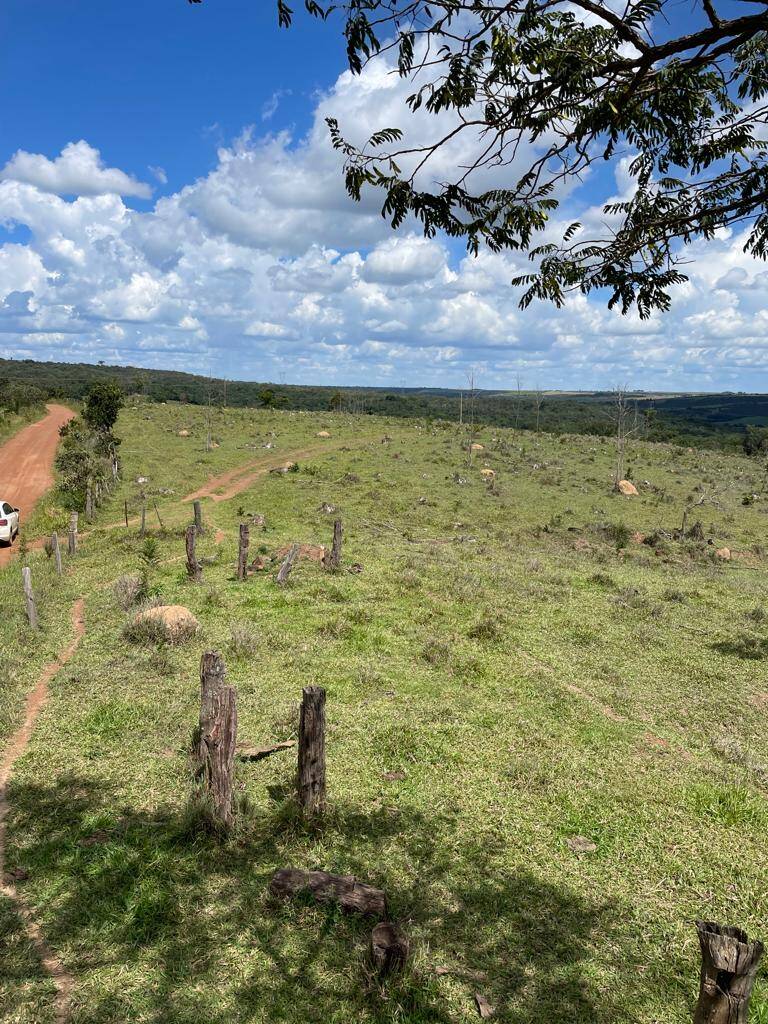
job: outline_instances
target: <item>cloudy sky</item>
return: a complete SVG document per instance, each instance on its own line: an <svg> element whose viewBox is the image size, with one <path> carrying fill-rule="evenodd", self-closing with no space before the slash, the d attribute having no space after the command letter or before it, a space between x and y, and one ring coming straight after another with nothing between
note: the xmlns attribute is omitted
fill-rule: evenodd
<svg viewBox="0 0 768 1024"><path fill-rule="evenodd" d="M513 254L469 256L453 240L425 240L409 224L395 234L379 214L375 194L357 206L344 193L337 156L330 148L324 117L335 116L348 136L358 139L383 126L407 127L410 141L427 140L435 129L427 114L414 120L403 112L402 99L410 91L381 59L356 78L345 71L338 24L322 26L302 18L290 32L278 30L272 0L208 0L202 7L175 0L104 4L102 0L4 0L0 15L0 88L5 98L0 126L0 330L3 354L24 358L116 363L190 370L234 378L309 383L464 386L469 368L476 367L482 387L532 386L585 389L620 384L669 390L768 390L768 266L742 254L743 238L730 234L690 249L689 283L676 290L672 312L646 322L608 312L600 300L574 296L561 311L540 303L522 312L509 280L525 265ZM602 203L629 188L625 155L605 173L563 196L562 220L599 221ZM461 159L460 151L443 154L444 163Z"/></svg>

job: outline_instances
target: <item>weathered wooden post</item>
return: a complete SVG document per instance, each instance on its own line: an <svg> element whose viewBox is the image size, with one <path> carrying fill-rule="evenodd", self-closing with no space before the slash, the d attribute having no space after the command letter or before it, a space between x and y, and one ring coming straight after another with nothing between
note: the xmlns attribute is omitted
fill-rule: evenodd
<svg viewBox="0 0 768 1024"><path fill-rule="evenodd" d="M129 526L128 504L126 498L124 501L124 512L125 524L127 530Z"/></svg>
<svg viewBox="0 0 768 1024"><path fill-rule="evenodd" d="M76 553L77 549L78 522L78 514L76 511L71 513L68 537L68 553L73 556Z"/></svg>
<svg viewBox="0 0 768 1024"><path fill-rule="evenodd" d="M146 501L144 496L142 493L142 500L140 516L140 524L139 537L144 538L146 534Z"/></svg>
<svg viewBox="0 0 768 1024"><path fill-rule="evenodd" d="M213 721L213 713L214 699L226 681L226 669L224 661L220 654L214 651L205 651L201 658L200 671L200 701L199 737L197 753L202 763L205 757L205 749L203 743L203 736L210 731Z"/></svg>
<svg viewBox="0 0 768 1024"><path fill-rule="evenodd" d="M185 537L186 541L187 572L190 579L196 582L202 582L202 567L196 556L196 527L192 525L187 528Z"/></svg>
<svg viewBox="0 0 768 1024"><path fill-rule="evenodd" d="M194 516L194 523L197 534L201 536L204 532L202 517L202 512L201 503L198 499L193 502Z"/></svg>
<svg viewBox="0 0 768 1024"><path fill-rule="evenodd" d="M25 566L22 570L22 578L26 609L27 618L32 629L37 629L38 625L38 618L35 600L32 585L31 569Z"/></svg>
<svg viewBox="0 0 768 1024"><path fill-rule="evenodd" d="M91 522L93 518L93 487L91 478L89 478L86 484L85 507L85 517L87 522Z"/></svg>
<svg viewBox="0 0 768 1024"><path fill-rule="evenodd" d="M325 712L326 690L320 687L312 686L303 688L300 714L298 763L298 796L300 805L307 814L321 813L325 805L326 787L325 746Z"/></svg>
<svg viewBox="0 0 768 1024"><path fill-rule="evenodd" d="M229 829L234 822L233 805L234 762L237 737L237 697L235 688L225 684L215 693L211 705L211 723L202 735L202 746L205 752L203 765L205 782L215 818L224 829Z"/></svg>
<svg viewBox="0 0 768 1024"><path fill-rule="evenodd" d="M742 929L699 920L696 924L702 956L699 997L693 1024L747 1024L750 999L764 945L758 941L750 941Z"/></svg>
<svg viewBox="0 0 768 1024"><path fill-rule="evenodd" d="M247 524L240 524L239 531L239 540L238 563L237 574L238 580L245 581L247 574L247 567L249 547L249 528Z"/></svg>
<svg viewBox="0 0 768 1024"><path fill-rule="evenodd" d="M285 557L280 567L277 577L277 583L282 586L286 583L293 566L295 560L299 552L299 545L294 544Z"/></svg>
<svg viewBox="0 0 768 1024"><path fill-rule="evenodd" d="M54 558L57 575L62 575L62 559L58 536L56 531L54 531L51 538L51 543L52 553Z"/></svg>
<svg viewBox="0 0 768 1024"><path fill-rule="evenodd" d="M326 553L323 560L324 568L329 571L337 571L341 563L341 555L343 534L342 523L340 519L336 519L334 522L333 539L331 548Z"/></svg>
<svg viewBox="0 0 768 1024"><path fill-rule="evenodd" d="M164 525L160 515L159 509L157 503L157 501L153 499L153 505L157 516L158 522L160 526L160 529L164 531Z"/></svg>

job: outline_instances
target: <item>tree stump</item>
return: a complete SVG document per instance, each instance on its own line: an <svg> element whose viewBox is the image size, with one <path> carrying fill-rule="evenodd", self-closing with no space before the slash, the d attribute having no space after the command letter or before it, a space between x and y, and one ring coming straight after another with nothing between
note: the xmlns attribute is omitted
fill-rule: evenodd
<svg viewBox="0 0 768 1024"><path fill-rule="evenodd" d="M245 580L247 576L248 555L249 547L249 528L247 524L240 524L239 531L239 542L237 578L241 581Z"/></svg>
<svg viewBox="0 0 768 1024"><path fill-rule="evenodd" d="M382 980L388 975L402 970L407 960L409 951L409 944L405 935L397 925L388 921L383 921L375 926L371 935L371 960L378 975Z"/></svg>
<svg viewBox="0 0 768 1024"><path fill-rule="evenodd" d="M341 562L341 555L343 534L342 523L340 519L335 519L334 525L332 545L330 549L326 554L324 558L324 566L326 570L334 572L339 569Z"/></svg>
<svg viewBox="0 0 768 1024"><path fill-rule="evenodd" d="M214 700L226 681L226 667L223 659L217 651L205 651L201 658L200 669L200 702L199 735L197 753L201 763L205 760L205 751L202 737L209 731L212 726L214 714Z"/></svg>
<svg viewBox="0 0 768 1024"><path fill-rule="evenodd" d="M26 612L30 627L33 629L38 629L38 618L35 600L32 585L31 568L25 566L22 570L22 578Z"/></svg>
<svg viewBox="0 0 768 1024"><path fill-rule="evenodd" d="M303 689L302 702L300 711L297 790L299 802L305 813L310 815L322 812L325 804L326 790L325 745L325 710L326 692L322 687L311 686Z"/></svg>
<svg viewBox="0 0 768 1024"><path fill-rule="evenodd" d="M280 567L277 577L277 583L282 586L287 582L288 578L299 552L299 545L294 544L285 557Z"/></svg>
<svg viewBox="0 0 768 1024"><path fill-rule="evenodd" d="M192 525L187 528L185 537L186 547L187 571L188 577L195 582L202 582L202 567L196 556L196 539L197 533L195 525Z"/></svg>
<svg viewBox="0 0 768 1024"><path fill-rule="evenodd" d="M194 518L194 523L195 529L198 535L202 535L204 531L202 517L202 512L201 503L198 499L193 502Z"/></svg>
<svg viewBox="0 0 768 1024"><path fill-rule="evenodd" d="M205 756L203 767L205 784L210 798L214 815L219 825L225 830L231 827L234 819L232 801L234 774L234 760L237 737L237 697L235 688L225 684L215 694L211 703L211 719L201 738Z"/></svg>
<svg viewBox="0 0 768 1024"><path fill-rule="evenodd" d="M284 898L297 896L306 892L316 901L322 903L337 903L344 911L379 917L387 917L386 895L384 891L360 882L353 876L341 876L322 871L307 871L287 868L276 871L270 882L269 888L272 895Z"/></svg>
<svg viewBox="0 0 768 1024"><path fill-rule="evenodd" d="M75 555L77 548L78 522L78 512L71 512L68 539L68 551L70 555Z"/></svg>
<svg viewBox="0 0 768 1024"><path fill-rule="evenodd" d="M764 948L762 942L749 940L747 934L739 928L719 925L712 922L696 921L702 958L699 997L693 1024L747 1024L750 999L760 960Z"/></svg>
<svg viewBox="0 0 768 1024"><path fill-rule="evenodd" d="M62 557L57 532L54 531L51 538L51 546L57 574L61 576L63 571L62 566Z"/></svg>

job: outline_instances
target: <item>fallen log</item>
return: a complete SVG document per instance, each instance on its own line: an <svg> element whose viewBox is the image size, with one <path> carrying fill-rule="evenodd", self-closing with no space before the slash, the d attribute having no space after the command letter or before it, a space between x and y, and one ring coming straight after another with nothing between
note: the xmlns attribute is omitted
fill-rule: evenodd
<svg viewBox="0 0 768 1024"><path fill-rule="evenodd" d="M272 895L283 898L294 897L304 893L321 903L336 903L343 910L384 919L388 918L385 891L360 882L353 876L341 876L322 871L307 871L287 868L276 871L270 882L269 888Z"/></svg>
<svg viewBox="0 0 768 1024"><path fill-rule="evenodd" d="M277 743L273 745L259 748L244 746L236 752L238 759L245 761L255 762L265 758L277 752L294 747L296 742L292 740Z"/></svg>

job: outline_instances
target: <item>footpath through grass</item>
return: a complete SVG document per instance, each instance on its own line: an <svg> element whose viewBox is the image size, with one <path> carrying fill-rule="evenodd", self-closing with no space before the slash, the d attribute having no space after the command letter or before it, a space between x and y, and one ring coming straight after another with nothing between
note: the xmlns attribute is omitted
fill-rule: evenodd
<svg viewBox="0 0 768 1024"><path fill-rule="evenodd" d="M680 1024L691 1020L698 971L697 916L741 925L759 938L768 935L765 852L768 835L768 614L764 541L768 500L759 466L740 457L637 443L629 454L638 498L611 494L612 446L602 440L485 430L471 465L455 428L363 417L242 410L215 413L215 450L204 452L204 409L139 404L120 415L125 480L58 581L44 552L29 553L43 618L40 636L31 636L22 618L18 562L0 574L0 679L5 688L0 743L18 722L23 695L68 634L71 601L85 595L87 632L78 652L60 675L12 786L8 863L29 872L19 887L36 910L45 935L77 980L73 1021L84 1022L444 1024L477 1020L474 993L482 992L501 1020L523 1024ZM294 752L238 768L239 824L224 845L195 829L187 748L198 713L198 662L207 648L221 649L239 695L240 738L257 746L294 737L300 688L313 683L327 688L329 812L320 824L303 823L292 804ZM392 912L414 943L413 966L382 993L366 976L368 924L311 905L272 905L265 892L272 871L286 865L351 873L388 890ZM185 604L201 622L200 634L184 645L127 642L114 582L142 568L137 527L118 526L126 498L133 516L143 487L156 546L148 582L162 602ZM328 543L335 513L345 522L344 562L364 569L330 576L314 563L300 562L283 591L270 570L239 584L234 577L238 524L247 512L266 515L266 530L251 530L252 555L295 541ZM9 906L0 904L1 1002L11 1022L50 1022L51 986L35 962ZM213 477L250 462L259 470L303 450L298 473L257 475L245 492L222 502L205 499L204 584L186 581L181 533L192 511L179 500ZM703 541L665 538L699 497ZM66 517L55 496L43 503L28 531L63 528ZM768 984L762 978L754 996L753 1021L768 1023ZM575 852L576 836L594 845L592 852ZM483 466L496 471L495 486L483 482Z"/></svg>

